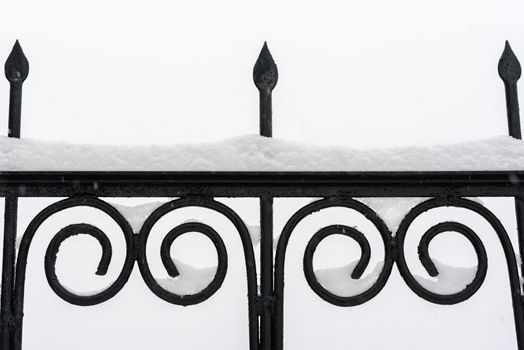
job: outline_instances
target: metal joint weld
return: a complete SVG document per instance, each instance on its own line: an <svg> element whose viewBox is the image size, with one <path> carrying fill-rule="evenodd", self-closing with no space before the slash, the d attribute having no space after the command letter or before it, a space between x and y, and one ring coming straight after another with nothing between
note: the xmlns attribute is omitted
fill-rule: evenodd
<svg viewBox="0 0 524 350"><path fill-rule="evenodd" d="M393 261L397 261L398 257L398 250L399 250L397 237L394 237L392 236L389 241L389 245L391 250L391 254Z"/></svg>
<svg viewBox="0 0 524 350"><path fill-rule="evenodd" d="M197 203L201 203L205 201L214 201L214 198L211 196L207 194L197 193L189 193L191 194L187 194L181 197L181 199L185 199L189 200L194 201Z"/></svg>
<svg viewBox="0 0 524 350"><path fill-rule="evenodd" d="M452 203L456 202L461 199L461 196L457 191L450 189L446 191L435 196L436 199L441 202L448 203Z"/></svg>
<svg viewBox="0 0 524 350"><path fill-rule="evenodd" d="M79 199L77 198L86 199L98 199L98 197L97 196L87 192L76 192L69 197L72 198Z"/></svg>
<svg viewBox="0 0 524 350"><path fill-rule="evenodd" d="M139 255L140 239L140 235L138 234L133 234L131 237L131 252L134 260L138 260Z"/></svg>

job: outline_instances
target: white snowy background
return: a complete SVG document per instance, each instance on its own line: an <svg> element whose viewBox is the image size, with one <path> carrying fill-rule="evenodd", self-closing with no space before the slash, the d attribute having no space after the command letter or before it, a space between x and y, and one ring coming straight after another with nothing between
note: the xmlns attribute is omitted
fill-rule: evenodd
<svg viewBox="0 0 524 350"><path fill-rule="evenodd" d="M115 145L139 145L210 141L258 132L258 94L252 83L252 66L265 39L279 67L280 79L274 93L274 136L281 139L362 149L470 141L507 134L503 88L495 70L505 39L509 39L516 54L524 60L524 3L518 0L460 1L283 1L97 1L84 2L32 0L0 3L0 57L7 57L15 39L19 38L32 67L24 91L22 138ZM185 308L166 303L149 292L136 268L128 284L115 298L98 306L83 308L70 305L58 298L46 284L43 268L43 256L51 235L70 222L94 222L111 236L115 255L107 277L94 276L100 252L95 240L81 237L66 242L61 250L57 265L60 278L68 287L83 291L102 289L118 274L122 258L122 237L111 220L90 209L73 209L55 216L40 229L31 249L27 277L24 334L24 350L67 349L247 349L247 320L245 272L240 242L228 221L203 209L188 209L164 218L153 233L150 258L158 277L166 277L156 253L163 235L176 224L194 218L213 225L224 238L229 253L229 268L223 287L205 303ZM505 261L493 230L474 214L444 208L424 215L409 233L412 273L427 277L414 255L421 232L441 220L457 219L475 229L486 245L489 260L488 277L479 292L467 302L451 307L433 305L415 296L394 270L383 292L361 307L341 308L325 303L308 288L301 269L303 251L309 238L319 227L336 223L356 226L369 236L373 254L366 276L380 262L382 253L377 233L360 216L337 208L308 217L295 231L288 250L286 270L285 349L517 349ZM429 252L447 265L471 268L477 263L471 245L454 233L434 241ZM172 257L195 268L209 268L215 264L213 249L204 238L183 238L173 248ZM346 239L333 239L320 247L316 261L317 268L341 267L360 257L357 245ZM511 199L483 199L483 203L501 218L516 247L515 218ZM280 199L275 201L275 237L291 214L312 199ZM239 212L246 223L256 226L258 219L257 201L253 199L223 200ZM51 199L21 199L20 232ZM393 222L414 203L412 201L368 202ZM0 130L7 130L8 83L0 83ZM143 204L146 200L118 200L121 205ZM147 212L151 206L132 211Z"/></svg>

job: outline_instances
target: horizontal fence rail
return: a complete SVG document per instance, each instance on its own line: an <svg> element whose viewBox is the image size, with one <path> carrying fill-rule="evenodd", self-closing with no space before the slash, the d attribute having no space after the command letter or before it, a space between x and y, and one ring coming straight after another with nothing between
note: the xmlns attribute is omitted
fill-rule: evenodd
<svg viewBox="0 0 524 350"><path fill-rule="evenodd" d="M419 260L430 276L438 276L439 272L428 251L432 240L444 232L455 232L467 239L474 249L478 263L474 280L458 293L442 295L427 290L414 278L406 263L405 238L412 223L422 214L435 208L448 207L462 208L478 214L493 228L504 253L509 279L518 349L524 350L524 306L518 265L522 261L516 256L507 232L498 217L484 206L466 197L509 197L515 200L518 240L520 257L524 256L524 170L514 171L364 172L198 172L10 171L0 171L0 196L5 198L2 284L0 322L0 350L22 350L22 338L26 265L30 246L41 225L55 214L69 208L84 207L96 208L107 214L121 229L125 243L125 259L122 269L115 281L105 289L92 295L76 295L61 284L55 270L57 254L63 242L78 234L88 235L97 240L103 251L96 274L105 275L111 262L112 248L108 236L99 228L91 224L75 223L64 227L53 236L45 254L44 269L50 287L60 298L74 305L85 306L100 304L112 298L123 288L136 264L145 283L154 294L168 303L187 306L204 302L220 289L228 270L228 253L221 236L210 225L195 221L182 223L169 231L161 243L160 256L164 268L173 279L180 274L169 250L176 239L185 234L197 232L209 239L217 253L218 263L217 272L207 287L193 295L178 295L161 287L152 275L146 253L149 235L154 225L168 213L188 207L206 208L227 218L234 226L242 246L246 270L249 350L284 350L284 268L289 239L300 222L314 212L335 207L347 208L362 214L379 232L384 249L384 264L378 278L371 287L357 295L346 297L333 294L319 282L313 268L313 259L316 249L323 240L333 235L345 236L357 241L362 254L350 278L359 279L369 264L371 249L366 234L353 227L342 225L329 225L318 230L308 242L303 258L304 276L311 289L327 303L343 307L359 305L370 300L383 290L395 265L408 287L416 294L429 302L442 305L453 305L467 300L481 288L488 269L488 257L483 243L474 230L458 222L446 221L436 224L423 233L418 245ZM278 69L265 42L253 70L253 79L260 96L260 136L272 137L272 92L278 82ZM29 64L17 40L5 64L5 74L11 86L8 137L19 138L21 129L22 86L29 73ZM522 69L507 41L497 69L505 87L509 135L521 140L517 85ZM395 233L391 232L379 215L358 199L361 197L427 197L408 211ZM152 211L138 232L134 231L124 216L110 203L102 199L112 197L177 197ZM260 271L257 271L254 249L247 226L233 209L218 201L216 197L259 198L261 235L260 248ZM317 198L294 213L287 221L278 239L276 252L273 251L273 200L280 197ZM18 214L19 197L63 197L36 215L23 233L18 251L16 245Z"/></svg>
<svg viewBox="0 0 524 350"><path fill-rule="evenodd" d="M219 197L258 197L269 192L273 197L321 197L338 195L362 197L405 197L444 196L516 196L524 190L524 171L475 171L471 172L362 172L294 172L290 173L276 172L173 172L159 173L135 172L0 172L0 194L5 195L10 193L26 197L55 197L72 196L76 194L89 194L102 197L173 197L195 195Z"/></svg>

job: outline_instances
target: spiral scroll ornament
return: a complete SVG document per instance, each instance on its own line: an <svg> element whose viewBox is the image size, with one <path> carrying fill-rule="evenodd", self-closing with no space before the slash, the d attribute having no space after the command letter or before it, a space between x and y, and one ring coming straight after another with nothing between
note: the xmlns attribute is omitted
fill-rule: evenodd
<svg viewBox="0 0 524 350"><path fill-rule="evenodd" d="M363 304L377 295L384 286L390 275L393 263L393 258L391 246L391 235L386 225L371 208L362 203L352 199L342 198L337 197L316 201L302 208L293 215L284 227L277 248L275 270L275 285L278 295L283 294L283 274L286 248L291 234L296 227L304 218L317 211L334 207L348 208L361 214L373 224L380 234L384 245L384 264L378 278L370 288L363 292L353 296L340 296L332 293L322 286L315 275L313 268L313 259L314 253L320 242L331 235L338 234L346 236L356 240L362 251L361 257L351 276L346 276L350 278L359 279L368 265L371 253L369 243L364 234L354 228L342 225L332 225L323 228L313 235L306 248L303 263L305 276L309 285L318 296L332 304L340 306L353 306Z"/></svg>
<svg viewBox="0 0 524 350"><path fill-rule="evenodd" d="M22 312L27 260L30 245L37 231L43 222L56 213L74 207L90 207L100 210L112 218L119 226L124 236L126 243L126 255L122 269L118 277L113 283L103 290L90 295L78 295L69 290L61 284L56 274L55 265L60 245L69 238L79 234L85 234L97 239L102 249L102 256L96 272L97 275L105 275L111 262L112 250L110 240L104 232L95 226L87 224L73 224L62 229L53 237L47 249L44 263L47 280L55 293L64 300L74 305L85 306L95 305L106 301L114 296L120 291L127 281L133 268L134 261L133 246L133 232L125 218L111 205L97 198L85 196L87 197L76 197L62 200L52 204L40 212L31 222L22 237L16 269L15 292L17 297L14 308Z"/></svg>
<svg viewBox="0 0 524 350"><path fill-rule="evenodd" d="M442 294L428 290L419 283L410 271L405 258L405 242L408 229L413 222L419 215L432 209L443 207L452 207L468 209L484 217L495 230L499 237L506 253L512 249L505 231L498 219L483 206L473 201L461 198L436 198L424 202L413 208L405 217L400 225L397 233L398 249L397 265L402 276L409 288L420 297L433 303L445 305L450 305L462 302L473 296L483 284L487 272L488 262L487 254L484 245L478 236L472 229L461 223L449 221L439 223L431 227L422 236L418 248L418 256L422 265L431 277L437 277L439 272L429 254L429 246L432 240L444 232L455 232L466 238L474 248L478 262L476 272L472 281L466 281L464 288L456 293Z"/></svg>
<svg viewBox="0 0 524 350"><path fill-rule="evenodd" d="M170 254L170 249L175 240L182 235L191 232L198 232L210 239L216 249L218 260L217 272L208 286L198 293L189 295L178 295L161 287L153 276L148 263L146 251L148 238L153 227L162 217L174 210L189 207L197 207L208 208L221 214L231 221L239 233L244 246L246 260L248 268L248 284L253 284L252 288L256 291L256 272L250 268L254 265L254 256L248 230L238 215L225 205L211 199L196 197L198 198L185 198L172 201L165 204L156 209L145 221L139 235L140 239L138 249L138 263L144 280L153 293L169 303L186 306L200 303L212 296L222 285L227 271L227 253L224 243L218 233L210 226L197 222L184 223L172 229L164 238L161 245L160 254L163 264L168 274L172 277L178 276L178 270Z"/></svg>

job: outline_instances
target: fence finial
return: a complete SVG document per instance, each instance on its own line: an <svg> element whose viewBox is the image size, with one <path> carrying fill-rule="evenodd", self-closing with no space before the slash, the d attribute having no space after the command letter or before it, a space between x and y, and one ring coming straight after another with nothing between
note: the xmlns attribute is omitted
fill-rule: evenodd
<svg viewBox="0 0 524 350"><path fill-rule="evenodd" d="M269 50L266 41L261 50L258 58L255 64L253 72L253 78L255 84L259 90L263 89L267 89L272 90L276 86L278 78L278 72L277 67Z"/></svg>
<svg viewBox="0 0 524 350"><path fill-rule="evenodd" d="M517 58L511 48L508 41L506 41L504 50L498 64L498 72L505 85L506 101L509 135L520 140L522 136L520 121L518 99L517 86L517 82L521 76L521 67Z"/></svg>
<svg viewBox="0 0 524 350"><path fill-rule="evenodd" d="M254 66L253 73L253 80L260 94L260 135L268 137L272 137L272 103L271 96L273 88L276 86L278 79L278 72L277 67L269 50L266 41L264 44L257 60Z"/></svg>
<svg viewBox="0 0 524 350"><path fill-rule="evenodd" d="M16 40L12 50L5 63L5 75L7 79L10 83L23 82L27 78L29 71L29 64L27 59L23 52L23 51L18 40Z"/></svg>
<svg viewBox="0 0 524 350"><path fill-rule="evenodd" d="M9 121L8 124L8 137L20 138L21 128L21 110L22 90L22 86L29 73L29 64L27 59L23 52L18 39L14 45L12 50L5 63L4 69L6 78L10 83Z"/></svg>

